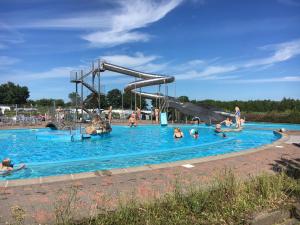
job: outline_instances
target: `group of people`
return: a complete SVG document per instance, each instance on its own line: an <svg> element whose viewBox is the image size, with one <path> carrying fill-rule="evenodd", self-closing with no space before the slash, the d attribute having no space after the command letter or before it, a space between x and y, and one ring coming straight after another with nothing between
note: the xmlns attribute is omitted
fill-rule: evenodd
<svg viewBox="0 0 300 225"><path fill-rule="evenodd" d="M180 128L178 128L178 127L174 129L174 133L173 136L175 139L179 139L184 137L184 133L182 132ZM189 132L191 136L195 139L197 139L199 137L199 133L197 129L191 129L190 132Z"/></svg>
<svg viewBox="0 0 300 225"><path fill-rule="evenodd" d="M238 106L236 106L235 109L235 128L233 128L234 124L232 121L233 120L229 117L225 120L220 123L216 124L215 128L215 132L218 133L222 133L223 137L227 136L223 133L226 132L237 132L241 131L246 120L241 118L241 114L240 110ZM223 125L227 128L226 129L222 129L222 125Z"/></svg>
<svg viewBox="0 0 300 225"><path fill-rule="evenodd" d="M136 127L139 120L141 120L141 109L138 107L137 107L135 112L131 112L133 113L129 116L128 123L128 125L131 127ZM156 120L157 125L159 122L159 110L157 107L154 111L155 116Z"/></svg>
<svg viewBox="0 0 300 225"><path fill-rule="evenodd" d="M225 131L226 132L238 132L242 131L244 123L245 123L245 119L242 119L240 110L238 106L236 106L235 109L235 125L233 122L231 118L229 117L228 117L223 121L215 125L215 130L214 130L216 134L220 134L223 136L221 137L226 137ZM180 128L175 128L173 137L176 139L185 137L184 136L184 135ZM199 137L199 133L197 129L191 129L190 131L190 135L196 139ZM223 130L222 125L226 127L226 129L224 129ZM199 120L197 120L197 121L199 125Z"/></svg>

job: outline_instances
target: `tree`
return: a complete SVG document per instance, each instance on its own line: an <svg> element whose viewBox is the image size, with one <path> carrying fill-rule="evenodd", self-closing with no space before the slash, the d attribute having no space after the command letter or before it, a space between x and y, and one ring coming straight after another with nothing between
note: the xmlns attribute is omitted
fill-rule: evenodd
<svg viewBox="0 0 300 225"><path fill-rule="evenodd" d="M90 100L86 102L86 107L89 108L98 108L99 106L98 99L98 95L93 93L92 93L85 98ZM104 94L101 94L100 97L100 108L106 108L108 107L107 98Z"/></svg>
<svg viewBox="0 0 300 225"><path fill-rule="evenodd" d="M64 107L65 105L65 103L63 99L54 99L56 107L57 106L59 106Z"/></svg>
<svg viewBox="0 0 300 225"><path fill-rule="evenodd" d="M74 92L73 92L68 95L68 96L70 100L72 106L75 106L76 104L76 100L78 105L79 105L81 100L80 97L80 95L78 93Z"/></svg>
<svg viewBox="0 0 300 225"><path fill-rule="evenodd" d="M188 96L181 96L177 98L179 99L178 100L181 102L189 102L189 100Z"/></svg>
<svg viewBox="0 0 300 225"><path fill-rule="evenodd" d="M35 103L37 106L48 107L55 105L54 104L54 102L56 107L59 106L63 107L65 105L64 100L60 99L47 99L43 98L45 99L40 99L35 101Z"/></svg>
<svg viewBox="0 0 300 225"><path fill-rule="evenodd" d="M21 86L13 84L15 83L9 82L8 83L0 85L0 103L5 104L25 104L30 95L27 87L25 86Z"/></svg>
<svg viewBox="0 0 300 225"><path fill-rule="evenodd" d="M123 97L123 108L126 109L133 109L134 107L134 97L132 96L132 92L130 91L126 91L128 92L124 92Z"/></svg>
<svg viewBox="0 0 300 225"><path fill-rule="evenodd" d="M122 105L122 94L120 90L118 89L114 89L110 90L107 94L107 101L108 105L110 105L114 108L120 108Z"/></svg>

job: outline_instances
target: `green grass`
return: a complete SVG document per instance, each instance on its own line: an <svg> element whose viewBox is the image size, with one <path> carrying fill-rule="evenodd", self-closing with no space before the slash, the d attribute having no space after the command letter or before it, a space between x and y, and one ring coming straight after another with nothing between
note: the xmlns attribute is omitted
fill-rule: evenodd
<svg viewBox="0 0 300 225"><path fill-rule="evenodd" d="M264 174L256 177L251 177L245 181L239 180L229 171L217 177L211 185L205 188L199 188L195 186L185 189L179 187L175 188L174 192L166 194L164 197L141 203L135 200L131 200L125 204L121 204L115 211L99 211L96 217L86 219L76 223L64 220L63 222L57 221L60 224L95 225L111 225L118 224L122 225L139 224L157 225L161 224L244 224L250 214L263 210L284 207L291 201L300 200L300 181L287 176L284 173L275 175Z"/></svg>

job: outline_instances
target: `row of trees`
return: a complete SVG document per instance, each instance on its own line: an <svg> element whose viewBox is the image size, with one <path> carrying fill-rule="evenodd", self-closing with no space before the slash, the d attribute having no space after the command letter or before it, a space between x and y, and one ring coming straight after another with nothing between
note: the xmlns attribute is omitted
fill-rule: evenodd
<svg viewBox="0 0 300 225"><path fill-rule="evenodd" d="M284 98L280 101L264 100L236 101L200 100L202 101L191 100L186 96L181 96L177 99L182 102L190 102L199 105L203 105L214 106L227 111L232 111L236 105L240 107L243 112L263 112L278 111L276 112L295 111L300 112L300 100L296 99ZM0 104L25 104L35 106L48 107L54 105L64 107L75 106L76 100L79 105L81 101L80 96L76 95L74 92L69 94L70 101L66 102L62 99L51 99L28 100L30 94L28 88L25 86L20 86L11 82L0 85ZM100 96L101 108L106 108L111 105L114 108L122 108L122 101L124 109L133 109L137 106L143 109L147 108L147 104L146 99L140 97L129 92L123 94L119 89L112 89L107 94L103 94ZM97 95L90 94L91 100L84 107L93 108L98 106ZM152 105L156 108L156 101L152 101Z"/></svg>
<svg viewBox="0 0 300 225"><path fill-rule="evenodd" d="M237 100L231 101L225 101L211 100L211 99L196 101L198 100L189 100L188 96L181 96L177 98L181 102L190 102L194 104L201 105L212 106L228 111L233 111L235 107L235 106L239 106L244 112L269 112L274 111L281 112L292 111L296 111L300 112L300 100L298 99L284 98L280 101L266 100L257 100L241 101Z"/></svg>
<svg viewBox="0 0 300 225"><path fill-rule="evenodd" d="M182 96L178 98L182 102L190 102L199 105L203 105L212 106L228 111L233 111L235 107L235 106L239 106L242 111L245 112L269 112L274 111L281 112L292 111L296 111L300 112L300 100L298 99L283 98L281 101L265 100L257 100L241 101L237 100L233 101L225 101L209 100L211 99L206 100L202 100L198 101L194 100L190 101L187 96Z"/></svg>
<svg viewBox="0 0 300 225"><path fill-rule="evenodd" d="M76 93L70 93L69 96L70 101L66 102L62 99L45 98L37 100L29 100L30 93L29 92L28 87L8 82L0 85L0 104L5 104L10 105L14 104L32 106L43 107L47 107L55 105L57 106L66 107L75 106L76 100L77 97L77 102L79 105L81 101L80 96L76 96ZM115 108L122 108L122 92L118 89L114 89L105 94L101 95L100 100L101 104L101 108L106 108L110 106L110 105ZM123 94L123 107L127 109L130 108L135 108L135 106L143 108L147 108L147 104L145 99L128 92ZM91 95L87 97L92 97L91 101L87 102L86 107L90 108L98 106L98 100L96 95L91 94Z"/></svg>

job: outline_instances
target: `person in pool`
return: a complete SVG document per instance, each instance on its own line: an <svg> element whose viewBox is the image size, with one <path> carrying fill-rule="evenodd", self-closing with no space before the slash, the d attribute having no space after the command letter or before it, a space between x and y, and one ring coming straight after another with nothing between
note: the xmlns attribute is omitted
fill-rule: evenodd
<svg viewBox="0 0 300 225"><path fill-rule="evenodd" d="M192 129L190 132L191 136L195 139L197 139L199 137L199 133L197 129Z"/></svg>
<svg viewBox="0 0 300 225"><path fill-rule="evenodd" d="M10 159L8 158L5 159L4 158L0 164L0 170L1 172L12 171L13 169L13 165Z"/></svg>
<svg viewBox="0 0 300 225"><path fill-rule="evenodd" d="M137 126L137 122L135 117L136 117L134 113L132 114L131 115L129 119L129 126L132 127L134 126L135 128Z"/></svg>
<svg viewBox="0 0 300 225"><path fill-rule="evenodd" d="M240 123L241 127L243 127L245 123L245 117L244 119L240 119Z"/></svg>
<svg viewBox="0 0 300 225"><path fill-rule="evenodd" d="M184 136L183 132L179 129L181 128L176 128L174 129L174 133L173 137L176 139L183 138Z"/></svg>
<svg viewBox="0 0 300 225"><path fill-rule="evenodd" d="M226 135L222 129L221 126L221 124L216 124L215 129L216 130L214 130L216 134L221 134L224 139L226 137Z"/></svg>
<svg viewBox="0 0 300 225"><path fill-rule="evenodd" d="M222 133L223 132L221 128L221 124L216 124L215 126L215 130L213 130L217 133Z"/></svg>
<svg viewBox="0 0 300 225"><path fill-rule="evenodd" d="M5 160L4 158L0 164L0 175L3 176L9 175L10 173L18 171L26 168L25 164L20 164L18 168L14 168L14 165L9 158L6 158Z"/></svg>
<svg viewBox="0 0 300 225"><path fill-rule="evenodd" d="M220 124L222 125L223 124L227 127L233 126L232 125L233 123L230 117L227 117L226 120L222 121Z"/></svg>

